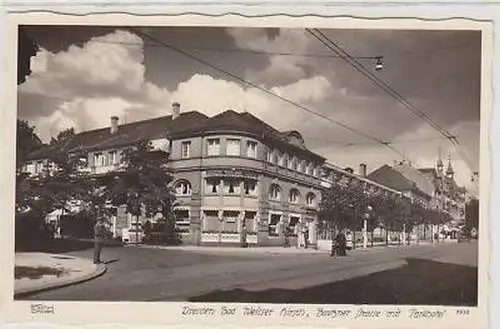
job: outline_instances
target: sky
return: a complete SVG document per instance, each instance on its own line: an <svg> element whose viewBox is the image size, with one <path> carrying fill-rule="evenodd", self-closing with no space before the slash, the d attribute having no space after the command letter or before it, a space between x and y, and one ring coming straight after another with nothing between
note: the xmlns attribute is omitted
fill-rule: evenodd
<svg viewBox="0 0 500 329"><path fill-rule="evenodd" d="M443 160L452 159L458 183L472 189L470 178L479 165L481 35L477 31L387 30L320 30L328 37L440 126L457 137L460 145L455 147L434 129L332 52L303 29L280 29L205 27L151 27L27 26L28 35L39 43L41 49L31 62L32 73L18 89L18 117L35 125L38 135L46 141L63 129L72 127L79 131L109 126L111 115L117 115L122 123L171 114L171 102L179 102L183 111L197 110L208 115L214 115L228 109L250 112L280 130L298 130L304 137L307 147L339 166L357 169L360 163L366 163L369 172L404 157L418 167L434 166L440 152ZM320 117L238 81L236 76L320 114ZM164 46L171 45L231 74L230 76ZM399 154L365 136L390 142ZM384 70L374 70L376 56L383 56ZM353 129L346 129L332 122L338 122Z"/></svg>

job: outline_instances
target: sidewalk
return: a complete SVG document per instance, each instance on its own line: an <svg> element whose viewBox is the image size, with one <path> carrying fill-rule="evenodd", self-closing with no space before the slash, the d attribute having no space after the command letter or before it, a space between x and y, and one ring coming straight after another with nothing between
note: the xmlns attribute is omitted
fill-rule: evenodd
<svg viewBox="0 0 500 329"><path fill-rule="evenodd" d="M15 254L15 268L16 275L14 287L14 295L17 297L31 293L60 287L74 284L89 280L101 275L107 270L104 264L95 265L91 260L71 256L36 252L22 252Z"/></svg>

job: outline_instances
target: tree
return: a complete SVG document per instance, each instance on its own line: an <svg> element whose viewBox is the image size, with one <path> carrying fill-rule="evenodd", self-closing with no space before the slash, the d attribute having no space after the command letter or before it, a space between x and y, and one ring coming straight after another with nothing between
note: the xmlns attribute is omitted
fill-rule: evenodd
<svg viewBox="0 0 500 329"><path fill-rule="evenodd" d="M478 230L479 224L479 200L475 198L472 198L466 205L466 210L465 214L466 222L466 227L469 231L473 229L474 227L477 231Z"/></svg>
<svg viewBox="0 0 500 329"><path fill-rule="evenodd" d="M38 44L28 37L27 33L21 25L18 30L18 81L18 85L24 83L27 77L31 72L30 65L32 56L35 56L39 49Z"/></svg>
<svg viewBox="0 0 500 329"><path fill-rule="evenodd" d="M146 141L139 141L136 146L126 150L123 154L123 170L118 172L107 175L105 196L116 206L125 205L128 213L135 217L136 223L139 223L139 217L143 215L150 218L160 211L165 222L166 243L172 243L177 242L177 235L175 231L175 217L173 213L173 208L175 200L175 194L170 184L172 180L172 176L167 167L166 158L163 153L152 152L152 147L150 142Z"/></svg>
<svg viewBox="0 0 500 329"><path fill-rule="evenodd" d="M66 142L70 141L75 135L75 131L73 127L72 127L58 133L58 134L55 138L51 137L50 143L48 144L52 146L59 145L63 146Z"/></svg>
<svg viewBox="0 0 500 329"><path fill-rule="evenodd" d="M16 166L19 172L21 167L25 164L27 156L34 151L44 146L44 145L39 137L35 132L35 127L30 125L27 121L17 119L16 148Z"/></svg>

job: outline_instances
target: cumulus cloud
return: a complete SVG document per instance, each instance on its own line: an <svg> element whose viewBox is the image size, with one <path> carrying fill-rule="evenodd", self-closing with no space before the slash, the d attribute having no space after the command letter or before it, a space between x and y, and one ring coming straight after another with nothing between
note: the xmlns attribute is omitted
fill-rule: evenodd
<svg viewBox="0 0 500 329"><path fill-rule="evenodd" d="M116 115L124 117L128 108L142 108L146 115L150 116L165 107L165 103L170 97L169 91L146 81L144 77L145 71L142 39L129 32L118 30L109 34L93 38L81 47L73 45L66 51L55 53L42 49L32 60L32 73L19 88L19 107L20 116L26 119L36 119L37 130L42 138L46 140L57 131L73 126L79 131L103 126L109 124L109 116ZM52 102L46 106L40 106L35 109L33 99L47 98Z"/></svg>
<svg viewBox="0 0 500 329"><path fill-rule="evenodd" d="M303 29L279 29L275 35L271 34L268 29L228 28L227 33L234 38L235 43L239 48L257 51L278 52L285 52L306 53L311 46L312 40L308 38ZM288 82L299 79L310 77L308 70L310 63L310 59L306 57L296 56L289 56L271 55L269 58L269 64L264 70L258 71L247 71L246 77L253 81L269 85L276 81L281 81Z"/></svg>

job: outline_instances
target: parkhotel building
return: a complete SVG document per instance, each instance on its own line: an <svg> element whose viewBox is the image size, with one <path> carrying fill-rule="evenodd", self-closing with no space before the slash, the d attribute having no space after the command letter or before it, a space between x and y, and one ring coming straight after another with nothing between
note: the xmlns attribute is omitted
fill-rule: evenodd
<svg viewBox="0 0 500 329"><path fill-rule="evenodd" d="M317 223L322 189L329 187L334 180L340 177L362 180L370 190L381 189L388 193L402 194L400 192L365 178L367 166L361 165L359 175L327 163L326 159L308 149L299 131L279 131L247 112L238 113L229 109L211 118L197 111L181 112L180 104L174 102L171 115L152 119L120 125L118 117L111 117L110 127L78 133L64 148L69 153L86 150L88 154L87 168L92 174L100 175L120 168L122 150L133 145L140 139L150 140L155 150L162 151L173 173L173 185L176 195L176 225L185 244L239 243L243 219L246 223L248 244L265 246L281 244L276 228L280 221L286 222L291 229L300 221L309 227L309 244L315 246L318 240ZM51 150L46 148L33 153L24 169L35 176L50 172L51 166L44 155ZM134 224L123 206L117 208L113 220L113 235L119 236ZM142 222L155 219L141 218Z"/></svg>

